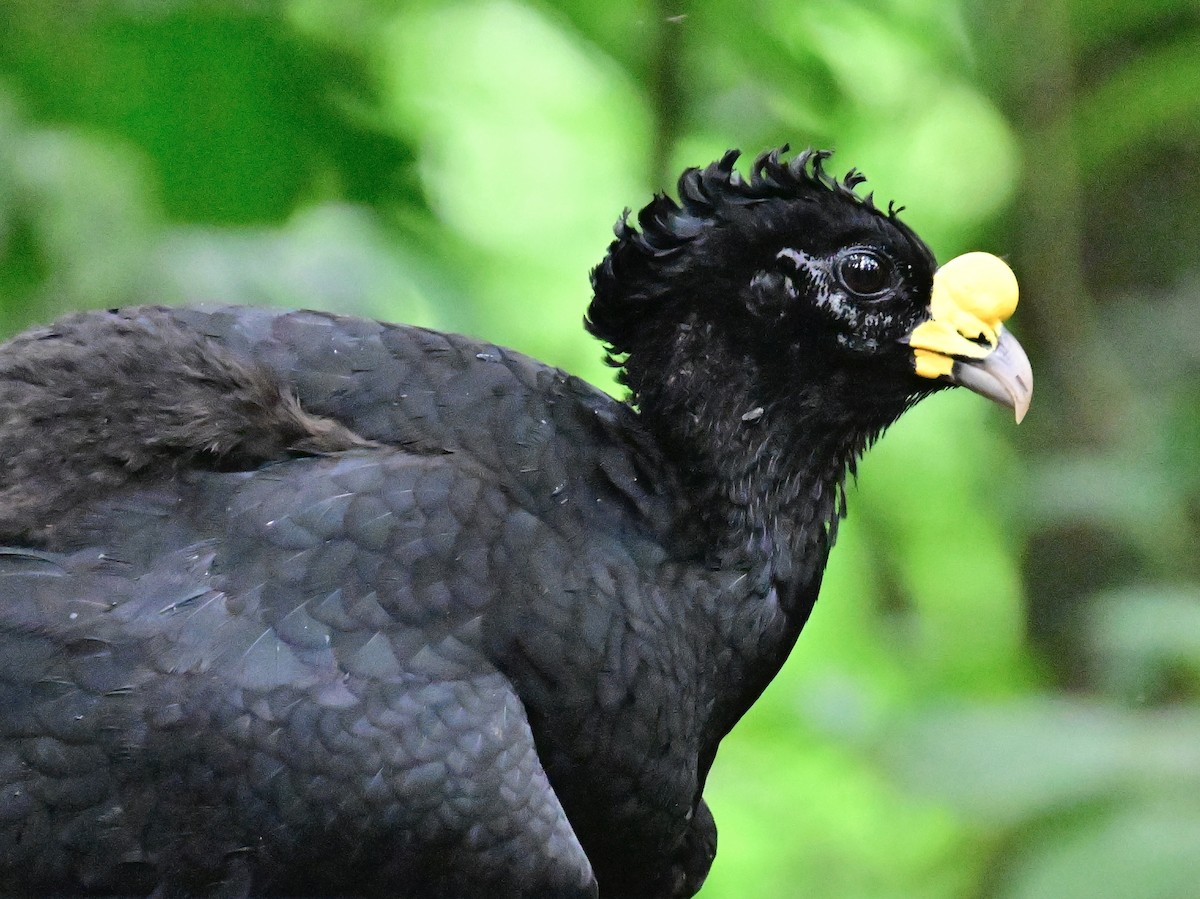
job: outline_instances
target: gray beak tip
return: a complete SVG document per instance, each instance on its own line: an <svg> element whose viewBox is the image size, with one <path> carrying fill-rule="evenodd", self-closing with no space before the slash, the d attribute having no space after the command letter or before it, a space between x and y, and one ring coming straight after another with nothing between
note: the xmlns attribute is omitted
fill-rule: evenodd
<svg viewBox="0 0 1200 899"><path fill-rule="evenodd" d="M950 380L1013 410L1018 425L1025 417L1031 404L1033 392L1033 379L1032 368L1027 356L1017 340L1006 329L1000 328L998 345L989 355L980 360L960 360L955 362Z"/></svg>

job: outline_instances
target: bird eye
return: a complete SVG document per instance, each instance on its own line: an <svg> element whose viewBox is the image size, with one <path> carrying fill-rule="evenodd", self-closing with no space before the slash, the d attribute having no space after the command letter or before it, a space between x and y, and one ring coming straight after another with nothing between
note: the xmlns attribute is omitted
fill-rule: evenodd
<svg viewBox="0 0 1200 899"><path fill-rule="evenodd" d="M891 268L887 260L871 250L861 249L854 249L849 251L837 261L837 275L843 286L852 293L862 297L873 297L883 292L891 283Z"/></svg>

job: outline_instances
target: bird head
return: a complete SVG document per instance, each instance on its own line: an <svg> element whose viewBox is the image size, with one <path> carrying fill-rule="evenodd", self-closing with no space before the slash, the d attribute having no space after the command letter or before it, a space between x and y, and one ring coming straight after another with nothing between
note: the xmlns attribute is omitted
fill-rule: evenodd
<svg viewBox="0 0 1200 899"><path fill-rule="evenodd" d="M609 361L619 366L636 402L650 402L682 366L731 364L756 371L751 389L763 407L818 403L866 413L877 430L918 400L944 387L960 385L1011 408L1020 422L1032 397L1032 370L1020 345L1003 326L1017 304L1017 282L1004 262L985 253L970 253L937 267L930 249L899 219L897 207L880 208L855 190L865 179L854 171L837 180L823 170L829 151L807 150L784 162L784 148L759 155L745 179L736 170L737 150L703 169L688 169L678 181L679 201L660 195L638 213L636 229L624 214L606 258L593 272L594 299L588 310L587 328L609 346Z"/></svg>

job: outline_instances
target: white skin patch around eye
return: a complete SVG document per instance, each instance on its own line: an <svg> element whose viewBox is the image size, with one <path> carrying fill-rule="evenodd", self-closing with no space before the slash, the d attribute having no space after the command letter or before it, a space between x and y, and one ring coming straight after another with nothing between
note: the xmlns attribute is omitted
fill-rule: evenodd
<svg viewBox="0 0 1200 899"><path fill-rule="evenodd" d="M816 290L816 305L852 331L882 328L888 316L881 310L864 309L848 297L845 292L832 278L827 261L793 248L785 248L776 253L776 259L789 261L801 273Z"/></svg>
<svg viewBox="0 0 1200 899"><path fill-rule="evenodd" d="M797 271L816 276L826 276L827 274L823 266L809 254L792 248L784 248L777 253L776 259L786 259L794 265Z"/></svg>

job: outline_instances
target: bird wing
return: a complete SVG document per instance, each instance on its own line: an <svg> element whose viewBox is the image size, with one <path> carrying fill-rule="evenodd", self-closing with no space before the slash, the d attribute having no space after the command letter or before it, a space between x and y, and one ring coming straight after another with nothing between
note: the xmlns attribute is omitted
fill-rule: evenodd
<svg viewBox="0 0 1200 899"><path fill-rule="evenodd" d="M350 894L388 881L403 895L478 895L489 886L520 884L532 895L594 896L591 869L541 766L521 698L483 652L489 607L502 585L499 572L529 537L527 514L484 476L452 458L381 449L280 462L251 472L182 474L171 482L124 490L81 512L72 539L95 541L64 552L0 550L0 764L10 799L0 823L2 857L28 889L179 889L200 895L203 882L237 886L242 865L254 868L254 887ZM336 855L358 863L330 866Z"/></svg>
<svg viewBox="0 0 1200 899"><path fill-rule="evenodd" d="M30 479L7 478L26 502L8 531L35 537L0 560L0 633L15 659L42 652L42 663L11 667L0 686L11 698L9 723L38 717L46 682L95 708L76 725L96 772L80 776L90 798L79 807L44 799L19 814L1 846L24 847L23 832L54 848L12 865L32 888L168 884L196 893L204 883L267 882L344 894L368 877L433 886L519 882L589 896L592 871L559 801L586 817L591 837L616 830L608 810L622 796L625 819L676 828L697 790L692 743L675 739L702 701L676 682L694 648L673 636L682 621L667 590L648 582L670 554L659 538L674 525L673 484L630 410L575 378L510 351L451 335L324 315L222 307L200 311L144 308L75 316L9 344L7 388L30 423L47 407L70 429L65 445L49 425L30 432L45 450L23 454ZM15 725L3 748L16 772L8 781L26 797L52 795L59 772L22 767L29 740L57 739L45 727ZM107 402L57 404L81 379ZM76 481L68 490L29 489L56 481L55 465ZM318 863L343 855L358 861L352 868ZM76 668L107 676L95 690ZM106 466L99 486L89 478L93 462ZM657 771L641 781L629 774L649 764ZM137 352L147 339L162 353Z"/></svg>
<svg viewBox="0 0 1200 899"><path fill-rule="evenodd" d="M422 453L454 453L469 458L495 482L504 484L529 509L545 515L566 504L595 506L597 498L609 506L588 513L599 522L611 508L610 523L659 535L669 532L674 523L676 483L632 409L585 382L515 351L457 335L318 312L286 312L244 307L153 310L211 339L225 350L268 371L294 391L305 411L340 422L364 438Z"/></svg>

